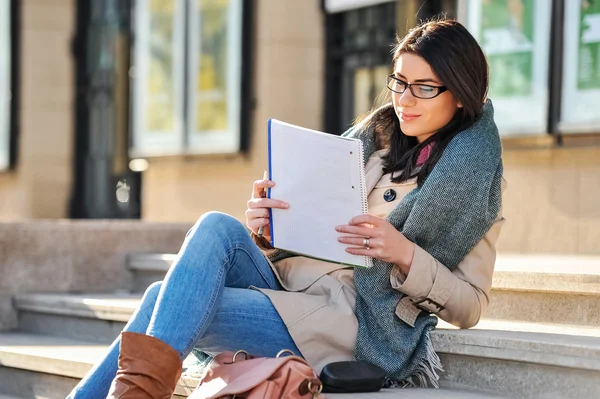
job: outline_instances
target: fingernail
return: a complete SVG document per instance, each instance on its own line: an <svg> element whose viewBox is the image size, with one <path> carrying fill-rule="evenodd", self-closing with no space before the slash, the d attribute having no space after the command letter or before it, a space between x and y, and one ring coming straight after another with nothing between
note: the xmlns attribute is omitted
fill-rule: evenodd
<svg viewBox="0 0 600 399"><path fill-rule="evenodd" d="M272 181L270 181L269 180L268 185L272 187L273 186L276 184Z"/></svg>
<svg viewBox="0 0 600 399"><path fill-rule="evenodd" d="M341 231L341 226L337 226L335 227L336 231Z"/></svg>
<svg viewBox="0 0 600 399"><path fill-rule="evenodd" d="M282 206L285 208L289 208L289 204L285 203L282 203Z"/></svg>

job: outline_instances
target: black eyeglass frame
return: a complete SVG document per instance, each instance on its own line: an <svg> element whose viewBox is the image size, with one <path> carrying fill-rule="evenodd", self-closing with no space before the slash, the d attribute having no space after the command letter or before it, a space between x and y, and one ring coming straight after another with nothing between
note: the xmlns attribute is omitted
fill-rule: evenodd
<svg viewBox="0 0 600 399"><path fill-rule="evenodd" d="M386 87L391 91L399 94L403 94L408 88L413 96L420 99L431 99L435 98L449 89L445 86L434 86L422 84L411 84L402 80L391 74L392 75L387 75L386 80ZM438 89L438 92L432 97L423 97L415 94L412 88L414 86L419 86ZM390 83L392 79L405 85L404 91L397 91L390 88Z"/></svg>

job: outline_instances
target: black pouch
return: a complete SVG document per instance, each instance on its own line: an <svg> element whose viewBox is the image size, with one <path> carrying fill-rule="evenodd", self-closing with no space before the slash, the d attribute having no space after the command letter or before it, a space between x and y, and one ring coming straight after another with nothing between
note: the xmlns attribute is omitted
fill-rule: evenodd
<svg viewBox="0 0 600 399"><path fill-rule="evenodd" d="M320 375L320 379L323 384L323 392L334 393L369 392L377 392L383 387L385 380L385 374L383 370L377 366L363 361L343 361L328 364L323 368Z"/></svg>

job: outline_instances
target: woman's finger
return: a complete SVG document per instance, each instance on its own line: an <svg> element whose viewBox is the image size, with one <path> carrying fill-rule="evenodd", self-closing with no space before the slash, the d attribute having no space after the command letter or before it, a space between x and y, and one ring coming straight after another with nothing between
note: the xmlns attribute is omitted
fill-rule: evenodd
<svg viewBox="0 0 600 399"><path fill-rule="evenodd" d="M266 208L257 208L255 209L247 209L246 212L246 218L249 220L259 218L269 218L269 210Z"/></svg>
<svg viewBox="0 0 600 399"><path fill-rule="evenodd" d="M363 247L364 249L365 237L347 236L343 236L338 238L338 242L346 244L351 245L358 247ZM371 238L368 238L369 249L375 246L377 246L377 241Z"/></svg>
<svg viewBox="0 0 600 399"><path fill-rule="evenodd" d="M253 189L252 198L263 198L263 194L267 189L275 186L275 183L267 179L262 179L264 180L259 180L255 181L253 185Z"/></svg>
<svg viewBox="0 0 600 399"><path fill-rule="evenodd" d="M363 247L348 247L350 248L346 248L346 252L347 252L353 255L362 256L377 257L376 254L376 250L372 249L373 248L368 249Z"/></svg>
<svg viewBox="0 0 600 399"><path fill-rule="evenodd" d="M257 234L259 227L269 226L269 218L257 218L251 220L246 223L246 225L253 233Z"/></svg>
<svg viewBox="0 0 600 399"><path fill-rule="evenodd" d="M285 209L289 208L289 204L283 201L278 200L269 198L259 198L255 199L252 199L247 202L248 209L265 208L272 208Z"/></svg>
<svg viewBox="0 0 600 399"><path fill-rule="evenodd" d="M386 222L386 220L372 215L367 214L363 214L355 217L350 220L349 225L354 225L369 224L375 226L379 226L382 222Z"/></svg>
<svg viewBox="0 0 600 399"><path fill-rule="evenodd" d="M369 237L374 237L377 233L375 229L369 227L359 226L341 225L336 227L336 231L341 233L345 233L358 236Z"/></svg>

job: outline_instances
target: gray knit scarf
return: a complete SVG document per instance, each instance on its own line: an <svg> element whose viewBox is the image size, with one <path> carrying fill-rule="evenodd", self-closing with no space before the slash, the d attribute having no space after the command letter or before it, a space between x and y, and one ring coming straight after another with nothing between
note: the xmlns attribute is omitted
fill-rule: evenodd
<svg viewBox="0 0 600 399"><path fill-rule="evenodd" d="M497 128L493 119L493 107L489 99L479 119L472 126L456 135L449 144L425 181L406 196L386 218L393 226L451 270L455 269L468 252L480 241L490 228L498 215L501 205L501 183L503 171L501 156L501 144ZM439 368L439 359L433 350L428 333L437 325L437 318L421 311L413 328L395 315L395 308L404 295L390 286L390 274L394 265L374 258L373 268L357 268L354 275L357 292L356 313L359 324L355 358L373 363L384 369L390 380L403 384L425 386L428 381L437 387L437 374L434 369ZM345 133L346 137L362 139L366 161L376 149L374 131L357 125Z"/></svg>
<svg viewBox="0 0 600 399"><path fill-rule="evenodd" d="M414 242L451 270L455 269L468 252L480 241L490 228L498 215L501 204L501 184L503 169L501 158L501 145L498 131L493 119L493 107L490 100L484 105L482 114L472 126L456 135L444 150L443 154L423 184L412 190L388 216L387 220L410 240ZM440 362L432 347L429 334L437 323L437 318L421 311L413 328L395 315L395 308L404 295L391 287L390 278L393 265L374 258L372 269L356 268L354 276L357 291L356 314L359 323L355 357L379 366L385 371L391 385L412 386L438 385L436 369L440 369ZM345 137L359 138L363 143L365 163L376 149L374 128L364 128L369 124L361 123L344 133ZM274 262L292 255L284 251L277 251L268 257Z"/></svg>

